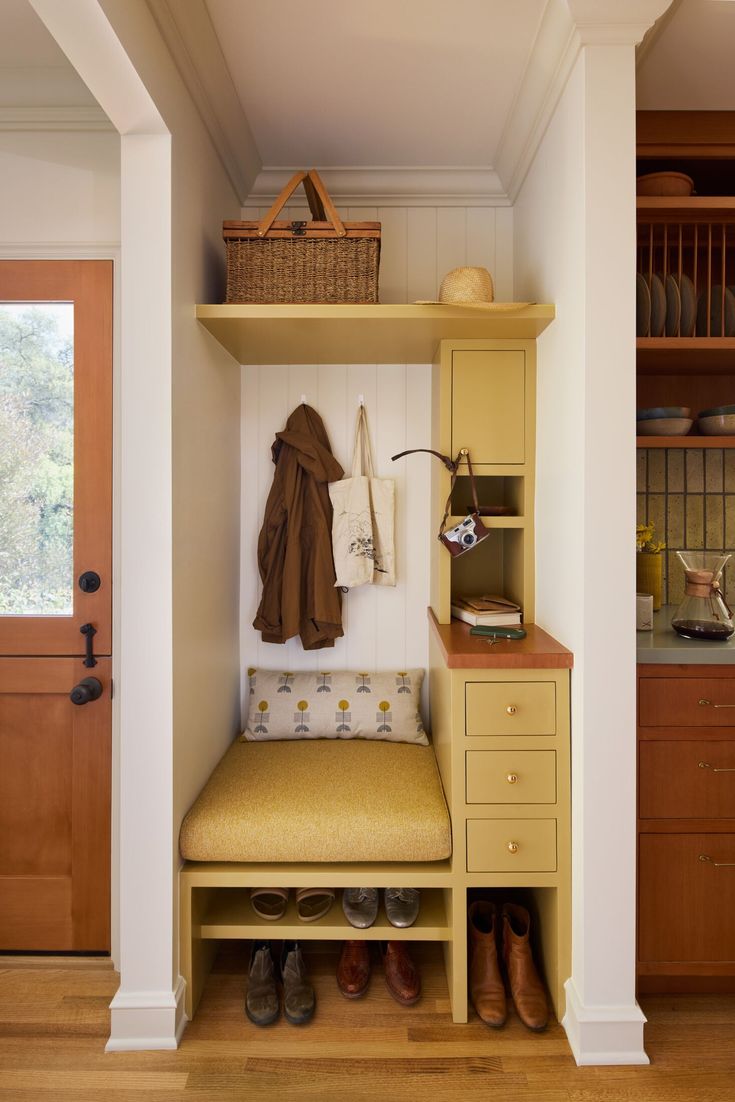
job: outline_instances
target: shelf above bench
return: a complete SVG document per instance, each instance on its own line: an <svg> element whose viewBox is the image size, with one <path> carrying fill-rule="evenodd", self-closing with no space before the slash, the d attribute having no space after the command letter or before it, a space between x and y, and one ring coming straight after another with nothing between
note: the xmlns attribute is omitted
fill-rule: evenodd
<svg viewBox="0 0 735 1102"><path fill-rule="evenodd" d="M440 340L505 338L525 339L538 337L555 317L553 305L535 304L507 311L487 311L481 308L442 305L390 304L384 305L249 304L245 305L200 305L196 307L196 317L240 364L257 364L431 363Z"/></svg>

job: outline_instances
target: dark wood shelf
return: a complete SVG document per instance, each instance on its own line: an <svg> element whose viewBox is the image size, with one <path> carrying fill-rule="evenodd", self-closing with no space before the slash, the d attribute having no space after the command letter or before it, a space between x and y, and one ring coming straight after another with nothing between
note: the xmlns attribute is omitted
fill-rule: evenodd
<svg viewBox="0 0 735 1102"><path fill-rule="evenodd" d="M735 448L735 435L727 436L706 436L689 435L685 436L637 436L637 448Z"/></svg>
<svg viewBox="0 0 735 1102"><path fill-rule="evenodd" d="M523 640L502 639L491 647L485 638L470 635L470 625L454 619L448 624L439 624L433 611L430 607L428 611L430 625L437 639L448 668L471 669L503 668L508 669L572 669L574 654L535 624L523 624L527 634Z"/></svg>
<svg viewBox="0 0 735 1102"><path fill-rule="evenodd" d="M681 374L694 375L735 374L735 337L663 337L659 338L636 338L638 375L668 375Z"/></svg>

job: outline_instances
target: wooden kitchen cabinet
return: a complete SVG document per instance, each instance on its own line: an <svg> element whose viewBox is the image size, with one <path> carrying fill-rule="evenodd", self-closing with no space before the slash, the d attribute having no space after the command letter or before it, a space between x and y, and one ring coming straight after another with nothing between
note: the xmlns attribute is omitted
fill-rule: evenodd
<svg viewBox="0 0 735 1102"><path fill-rule="evenodd" d="M735 712L726 707L714 708L735 702L735 665L676 665L664 663L638 666L639 699L638 720L638 979L640 992L707 991L735 990Z"/></svg>

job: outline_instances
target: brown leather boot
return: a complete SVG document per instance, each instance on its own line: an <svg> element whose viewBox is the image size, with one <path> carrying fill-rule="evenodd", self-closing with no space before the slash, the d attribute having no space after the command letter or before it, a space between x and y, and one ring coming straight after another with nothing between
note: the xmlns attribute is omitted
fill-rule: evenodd
<svg viewBox="0 0 735 1102"><path fill-rule="evenodd" d="M468 910L470 941L469 985L471 1001L478 1015L485 1024L494 1028L502 1027L507 1019L506 996L499 966L496 940L497 920L497 909L494 903L481 900L472 903Z"/></svg>
<svg viewBox="0 0 735 1102"><path fill-rule="evenodd" d="M343 943L336 974L337 985L341 993L347 998L355 999L364 995L368 987L370 976L370 956L368 943L363 940L348 940Z"/></svg>
<svg viewBox="0 0 735 1102"><path fill-rule="evenodd" d="M545 990L534 965L529 938L530 926L529 912L522 906L506 902L503 907L504 954L511 992L519 1018L530 1030L539 1031L545 1029L548 1023L548 1010Z"/></svg>
<svg viewBox="0 0 735 1102"><path fill-rule="evenodd" d="M388 941L382 948L386 984L391 995L396 1001L405 1006L412 1006L419 1000L421 991L421 981L419 972L409 954L407 944L402 941Z"/></svg>

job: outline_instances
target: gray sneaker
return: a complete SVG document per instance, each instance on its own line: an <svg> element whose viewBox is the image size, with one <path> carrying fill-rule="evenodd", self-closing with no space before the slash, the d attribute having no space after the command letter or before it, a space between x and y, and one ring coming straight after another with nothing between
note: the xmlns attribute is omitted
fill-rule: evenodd
<svg viewBox="0 0 735 1102"><path fill-rule="evenodd" d="M385 893L385 909L388 920L395 927L404 928L413 925L419 913L420 901L420 891L413 888L386 888Z"/></svg>
<svg viewBox="0 0 735 1102"><path fill-rule="evenodd" d="M344 914L352 926L356 928L365 929L373 925L377 917L378 911L378 888L349 888L343 890L342 903Z"/></svg>

